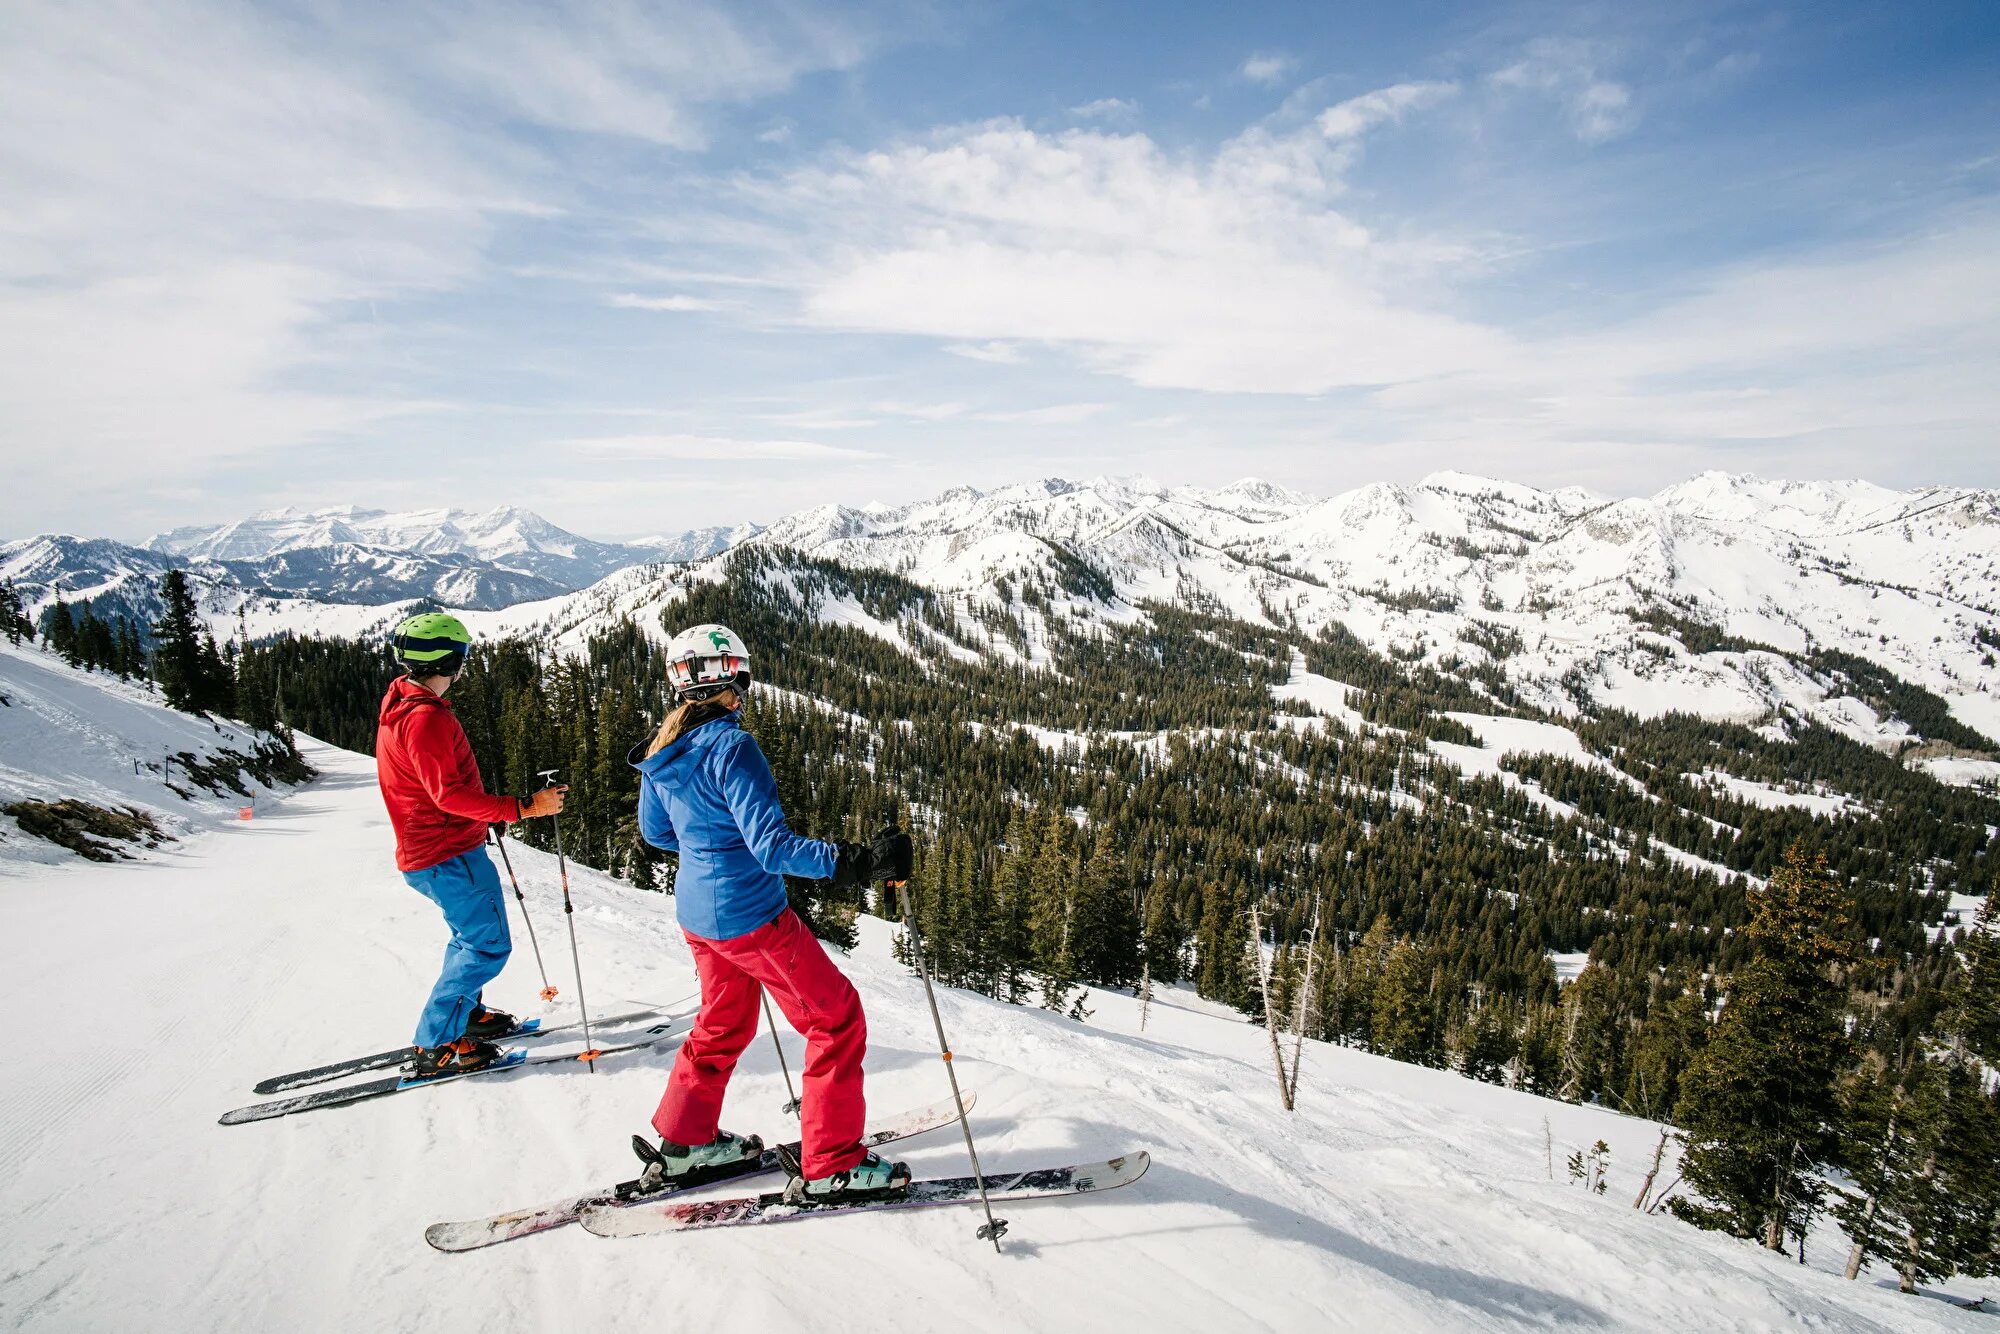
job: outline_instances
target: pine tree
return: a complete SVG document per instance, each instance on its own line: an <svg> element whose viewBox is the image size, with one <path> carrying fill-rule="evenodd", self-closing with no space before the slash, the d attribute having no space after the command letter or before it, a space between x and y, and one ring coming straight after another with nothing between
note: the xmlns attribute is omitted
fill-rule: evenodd
<svg viewBox="0 0 2000 1334"><path fill-rule="evenodd" d="M1625 1097L1626 1108L1635 1115L1662 1121L1673 1115L1684 1072L1706 1039L1709 1027L1706 1001L1699 974L1691 974L1673 999L1656 1003L1639 1029L1633 1043L1631 1069Z"/></svg>
<svg viewBox="0 0 2000 1334"><path fill-rule="evenodd" d="M1794 845L1765 889L1753 893L1747 934L1762 952L1731 978L1723 1011L1709 1039L1683 1078L1676 1116L1687 1145L1682 1161L1683 1178L1707 1203L1675 1198L1674 1213L1702 1227L1725 1230L1780 1251L1790 1224L1823 1196L1821 1170L1837 1158L1839 1111L1833 1082L1848 1054L1840 1013L1842 992L1829 970L1852 958L1846 901L1824 860Z"/></svg>
<svg viewBox="0 0 2000 1334"><path fill-rule="evenodd" d="M160 620L154 627L153 669L164 700L171 707L189 712L201 712L210 693L203 650L203 632L196 604L183 572L174 569L163 576L160 591L163 608Z"/></svg>
<svg viewBox="0 0 2000 1334"><path fill-rule="evenodd" d="M1468 1078L1498 1084L1503 1082L1505 1071L1517 1048L1517 1040L1501 1003L1476 996L1472 1013L1461 1030L1457 1054L1459 1071Z"/></svg>
<svg viewBox="0 0 2000 1334"><path fill-rule="evenodd" d="M1072 994L1080 979L1073 935L1076 871L1072 849L1075 828L1065 810L1052 806L1043 816L1035 863L1031 870L1031 897L1029 921L1034 963L1042 977L1043 1006L1061 1013L1072 1007Z"/></svg>
<svg viewBox="0 0 2000 1334"><path fill-rule="evenodd" d="M1391 1058L1423 1065L1444 1065L1437 1002L1433 988L1434 969L1428 951L1411 940L1400 940L1389 950L1376 986L1372 1010L1374 1049Z"/></svg>
<svg viewBox="0 0 2000 1334"><path fill-rule="evenodd" d="M1844 1163L1855 1189L1844 1191L1836 1210L1852 1240L1846 1275L1853 1279L1866 1260L1880 1260L1896 1268L1903 1291L1962 1272L1985 1273L1994 1269L2000 1221L2000 1103L1985 1087L2000 981L2000 945L1991 934L1997 904L1991 893L1973 927L1963 935L1933 1031L1921 1030L1911 1038L1907 1056L1896 1065L1876 1059L1842 1084Z"/></svg>
<svg viewBox="0 0 2000 1334"><path fill-rule="evenodd" d="M235 681L233 668L220 652L212 632L205 631L201 637L197 658L196 697L189 711L230 715L235 712Z"/></svg>
<svg viewBox="0 0 2000 1334"><path fill-rule="evenodd" d="M18 645L34 636L34 627L21 596L11 580L0 581L0 634L4 634L11 644Z"/></svg>
<svg viewBox="0 0 2000 1334"><path fill-rule="evenodd" d="M1947 1033L1961 1055L1968 1054L2000 1069L2000 883L1989 892L1971 928L1964 933L1959 949L1963 962L1946 988Z"/></svg>
<svg viewBox="0 0 2000 1334"><path fill-rule="evenodd" d="M1618 1028L1615 1001L1616 982L1609 969L1593 962L1560 993L1563 1022L1562 1059L1563 1074L1562 1097L1577 1102L1595 1101L1612 1088L1618 1056Z"/></svg>
<svg viewBox="0 0 2000 1334"><path fill-rule="evenodd" d="M1203 998L1241 1007L1250 999L1255 973L1244 966L1250 942L1246 909L1240 896L1223 883L1212 881L1202 885L1202 913L1197 945L1197 993Z"/></svg>
<svg viewBox="0 0 2000 1334"><path fill-rule="evenodd" d="M1136 981L1139 973L1140 932L1132 904L1129 867L1107 827L1100 826L1083 870L1077 895L1072 933L1077 943L1075 954L1079 977L1102 987L1125 987Z"/></svg>
<svg viewBox="0 0 2000 1334"><path fill-rule="evenodd" d="M75 625L72 610L65 600L59 596L45 615L43 634L44 641L48 647L74 666L79 662Z"/></svg>
<svg viewBox="0 0 2000 1334"><path fill-rule="evenodd" d="M1562 1040L1563 1028L1561 1012L1555 1005L1531 1004L1521 1028L1509 1082L1511 1087L1546 1096L1557 1096L1562 1082Z"/></svg>
<svg viewBox="0 0 2000 1334"><path fill-rule="evenodd" d="M146 657L141 643L137 626L130 620L121 616L118 621L116 670L120 676L128 679L143 676L147 669Z"/></svg>

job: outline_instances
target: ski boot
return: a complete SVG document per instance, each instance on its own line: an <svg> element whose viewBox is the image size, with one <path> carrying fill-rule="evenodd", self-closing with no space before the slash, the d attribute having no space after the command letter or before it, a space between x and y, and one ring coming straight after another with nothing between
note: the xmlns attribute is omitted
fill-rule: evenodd
<svg viewBox="0 0 2000 1334"><path fill-rule="evenodd" d="M465 1032L466 1037L476 1041L489 1041L511 1035L520 1025L516 1017L505 1012L480 1006L474 1010Z"/></svg>
<svg viewBox="0 0 2000 1334"><path fill-rule="evenodd" d="M780 1162L789 1176L783 1195L787 1205L829 1204L895 1198L907 1192L912 1176L906 1163L887 1161L870 1152L850 1168L822 1178L808 1179L803 1175L800 1161L788 1144L777 1149Z"/></svg>
<svg viewBox="0 0 2000 1334"><path fill-rule="evenodd" d="M494 1044L467 1037L438 1047L418 1048L407 1078L420 1080L468 1073L493 1064L505 1054Z"/></svg>
<svg viewBox="0 0 2000 1334"><path fill-rule="evenodd" d="M632 1192L635 1198L670 1188L680 1189L702 1181L732 1175L726 1170L761 1158L765 1148L761 1138L754 1135L746 1137L720 1130L715 1139L706 1144L692 1146L676 1144L662 1139L657 1149L642 1136L634 1135L631 1140L634 1152L646 1165Z"/></svg>

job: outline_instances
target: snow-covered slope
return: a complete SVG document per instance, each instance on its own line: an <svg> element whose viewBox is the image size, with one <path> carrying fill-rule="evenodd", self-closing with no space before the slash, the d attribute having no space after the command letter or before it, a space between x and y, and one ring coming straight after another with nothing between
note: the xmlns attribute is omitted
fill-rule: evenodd
<svg viewBox="0 0 2000 1334"><path fill-rule="evenodd" d="M238 817L242 807L255 809L288 786L260 780L254 770L270 770L257 756L273 749L273 738L250 729L168 710L150 692L106 676L82 673L48 654L0 643L0 809L19 803L81 802L117 817L136 811L148 820L122 834L88 835L87 844L108 855L138 857L155 851L163 843ZM0 878L42 874L47 865L72 861L77 854L24 827L33 814L0 814Z"/></svg>
<svg viewBox="0 0 2000 1334"><path fill-rule="evenodd" d="M151 864L55 868L31 881L0 881L0 964L20 1005L45 1018L11 1048L0 1110L0 1309L16 1329L455 1330L681 1328L716 1330L1386 1330L1984 1330L1988 1318L1831 1275L1837 1242L1816 1237L1808 1266L1629 1207L1657 1131L1651 1124L1314 1043L1306 1053L1298 1114L1278 1110L1262 1031L1177 993L1155 1002L1143 1033L1131 998L1093 992L1088 1024L948 990L939 996L991 1172L1149 1149L1155 1164L1143 1182L1103 1198L1014 1206L1003 1256L973 1238L973 1210L812 1221L770 1230L603 1242L574 1228L459 1257L428 1250L424 1225L552 1199L635 1171L625 1139L645 1129L672 1055L512 1073L340 1110L232 1128L214 1123L264 1075L405 1039L445 938L434 908L401 883L367 759L309 745L324 778L245 824L183 841ZM695 981L667 900L571 867L581 953L595 1005L686 997ZM945 1092L919 984L888 958L890 926L864 917L862 949L843 962L869 1007L869 1104L880 1113L933 1102ZM739 1068L724 1115L730 1127L784 1135L783 1087L768 1039L760 1037ZM562 927L552 858L514 851L545 946ZM1612 1147L1610 1189L1599 1198L1566 1181L1562 1159L1601 1138ZM926 1176L967 1170L955 1131L910 1141L905 1156ZM523 948L488 993L497 1003L536 1013L534 961Z"/></svg>

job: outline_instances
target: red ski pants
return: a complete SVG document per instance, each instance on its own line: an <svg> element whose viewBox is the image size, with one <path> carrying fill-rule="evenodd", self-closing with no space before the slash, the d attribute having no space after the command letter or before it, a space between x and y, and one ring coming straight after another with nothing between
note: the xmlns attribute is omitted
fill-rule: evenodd
<svg viewBox="0 0 2000 1334"><path fill-rule="evenodd" d="M863 1062L866 1046L866 1023L859 995L794 911L788 908L769 923L742 936L718 942L686 933L701 986L702 1004L693 1029L683 1045L651 1125L664 1140L685 1145L705 1144L716 1136L728 1078L758 1029L761 992L767 989L781 1012L807 1042L802 1098L802 1168L808 1178L824 1177L851 1167L866 1154L860 1142L864 1129Z"/></svg>

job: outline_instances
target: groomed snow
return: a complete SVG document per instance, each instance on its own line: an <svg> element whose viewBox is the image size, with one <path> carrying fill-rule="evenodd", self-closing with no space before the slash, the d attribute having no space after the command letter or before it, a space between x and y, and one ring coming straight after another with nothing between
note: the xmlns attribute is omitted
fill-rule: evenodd
<svg viewBox="0 0 2000 1334"><path fill-rule="evenodd" d="M1303 653L1293 650L1289 679L1284 684L1271 687L1274 700L1300 702L1324 717L1333 719L1349 730L1360 734L1367 726L1361 713L1348 702L1353 688L1342 683L1307 670ZM1279 714L1281 722L1292 719L1293 715Z"/></svg>
<svg viewBox="0 0 2000 1334"><path fill-rule="evenodd" d="M1296 1116L1277 1109L1264 1034L1233 1016L1163 995L1143 1032L1131 997L1092 991L1088 1024L949 990L939 995L990 1171L1150 1149L1156 1166L1141 1184L1102 1199L1014 1207L1004 1256L975 1241L973 1210L805 1222L784 1230L606 1242L572 1229L461 1257L431 1253L420 1238L426 1223L539 1202L633 1172L625 1138L645 1129L671 1055L511 1074L240 1128L214 1123L259 1078L320 1059L404 1041L444 939L435 911L394 874L385 821L366 758L308 744L325 777L248 824L196 835L147 864L55 867L31 882L0 883L0 969L48 1024L14 1047L0 1099L0 1303L10 1325L32 1329L459 1330L677 1328L716 1330L1468 1330L1985 1329L1983 1318L1830 1275L1838 1240L1817 1239L1810 1267L1628 1207L1657 1128L1607 1111L1551 1102L1349 1050L1309 1043ZM636 998L672 1000L694 988L670 901L572 867L581 949L598 1012ZM843 963L869 1005L871 1105L884 1112L934 1101L944 1088L918 983L887 957L890 926L865 918L862 949ZM768 1041L759 1039L740 1067L725 1116L732 1128L782 1134L782 1086ZM565 957L552 859L514 851L551 964ZM1613 1149L1610 1192L1595 1198L1562 1180L1560 1159L1602 1137ZM493 1002L536 1013L534 962L523 948L488 993ZM958 1139L946 1131L908 1144L906 1156L925 1175L964 1171ZM116 1060L78 1048L115 1033Z"/></svg>
<svg viewBox="0 0 2000 1334"><path fill-rule="evenodd" d="M1847 796L1822 790L1800 792L1715 771L1685 775L1692 784L1714 788L1739 801L1765 809L1801 809L1814 815L1828 818L1865 813L1865 807Z"/></svg>
<svg viewBox="0 0 2000 1334"><path fill-rule="evenodd" d="M1920 767L1940 781L1950 784L1991 790L2000 786L2000 761L1950 757L1939 757L1920 761Z"/></svg>

